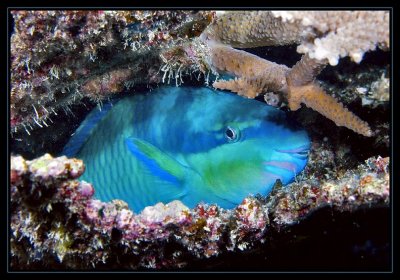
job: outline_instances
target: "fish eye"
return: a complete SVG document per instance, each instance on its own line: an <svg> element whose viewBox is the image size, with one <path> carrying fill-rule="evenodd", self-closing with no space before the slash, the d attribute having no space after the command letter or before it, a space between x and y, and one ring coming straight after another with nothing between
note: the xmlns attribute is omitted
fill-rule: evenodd
<svg viewBox="0 0 400 280"><path fill-rule="evenodd" d="M237 130L233 128L228 126L225 131L225 136L229 142L235 142L239 139L239 135L238 130Z"/></svg>

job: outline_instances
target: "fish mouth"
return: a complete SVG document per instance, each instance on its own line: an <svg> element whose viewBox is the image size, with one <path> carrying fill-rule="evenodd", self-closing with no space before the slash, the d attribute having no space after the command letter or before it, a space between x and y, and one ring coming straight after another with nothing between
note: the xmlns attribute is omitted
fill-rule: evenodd
<svg viewBox="0 0 400 280"><path fill-rule="evenodd" d="M290 154L292 156L296 158L304 160L308 157L310 149L310 144L306 144L292 149L275 149L275 151L282 153Z"/></svg>
<svg viewBox="0 0 400 280"><path fill-rule="evenodd" d="M296 164L286 161L277 161L274 160L270 161L264 161L263 164L269 166L275 167L287 170L292 172L296 172L297 168Z"/></svg>

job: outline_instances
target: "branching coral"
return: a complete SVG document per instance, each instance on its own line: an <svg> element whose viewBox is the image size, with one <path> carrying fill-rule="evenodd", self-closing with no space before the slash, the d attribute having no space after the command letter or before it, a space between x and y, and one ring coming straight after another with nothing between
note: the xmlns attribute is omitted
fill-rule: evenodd
<svg viewBox="0 0 400 280"><path fill-rule="evenodd" d="M377 47L389 49L389 11L383 11L234 11L224 13L218 18L209 27L203 36L216 41L238 48L248 48L260 46L276 46L294 44L300 44L297 50L301 53L308 53L311 57L319 60L328 59L331 65L337 65L339 57L349 56L356 62L360 62L364 53Z"/></svg>
<svg viewBox="0 0 400 280"><path fill-rule="evenodd" d="M332 97L324 92L321 87L313 83L312 83L301 86L290 86L288 96L289 94L289 108L292 110L296 110L300 108L300 103L306 104L309 107L321 113L321 114L334 121L337 126L344 126L356 132L365 136L371 136L372 132L368 124L360 119Z"/></svg>
<svg viewBox="0 0 400 280"><path fill-rule="evenodd" d="M236 50L227 46L219 44L210 44L211 48L210 53L212 65L220 72L227 72L240 78L230 81L218 81L213 84L214 87L221 89L229 89L245 96L252 98L256 97L258 93L270 91L285 91L286 85L286 75L289 69L286 66L277 64L260 58L256 56L240 50Z"/></svg>
<svg viewBox="0 0 400 280"><path fill-rule="evenodd" d="M301 12L287 11L251 11L239 12L225 12L211 24L201 36L210 48L210 63L218 72L228 72L238 78L230 81L219 81L214 83L214 88L227 89L252 98L269 90L277 91L283 93L287 99L291 110L298 110L301 102L332 120L339 126L344 126L365 136L372 136L372 131L367 124L345 108L318 86L314 80L326 64L337 65L339 57L349 56L358 64L366 51L374 50L377 46L386 50L389 46L389 13L384 11L307 11ZM236 50L231 47L247 47L289 45L288 44L300 44L297 51L305 54L300 61L291 69L254 56L243 51Z"/></svg>
<svg viewBox="0 0 400 280"><path fill-rule="evenodd" d="M331 96L325 93L325 91L313 81L315 76L321 71L324 66L323 62L311 58L307 55L304 55L300 61L293 67L287 76L288 88L288 93L287 95L289 108L294 111L300 108L300 104L302 103L320 113L335 122L336 126L344 126L356 132L365 136L372 136L372 132L368 124L352 113L340 103L339 103Z"/></svg>
<svg viewBox="0 0 400 280"><path fill-rule="evenodd" d="M295 23L302 28L312 28L318 34L323 34L314 38L302 41L298 48L298 52L308 54L311 58L315 58L319 60L328 59L331 65L336 65L340 57L350 56L353 61L358 63L361 61L365 52L378 48L389 49L389 11L287 11L283 12L279 11L275 11L271 13L276 17L280 17L285 22Z"/></svg>

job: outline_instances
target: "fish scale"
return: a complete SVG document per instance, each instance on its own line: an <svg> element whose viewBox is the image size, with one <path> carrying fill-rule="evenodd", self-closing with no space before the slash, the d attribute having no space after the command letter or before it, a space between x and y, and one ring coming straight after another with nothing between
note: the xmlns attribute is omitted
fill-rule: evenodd
<svg viewBox="0 0 400 280"><path fill-rule="evenodd" d="M163 87L146 94L129 95L113 102L111 107L106 103L101 113L96 109L88 115L64 149L63 154L83 159L87 169L81 178L94 184L96 198L106 201L121 199L127 202L134 211L139 212L145 207L160 202L167 203L177 198L190 207L194 207L198 202L215 203L224 208L233 208L247 196L258 194L267 195L278 178L285 184L293 181L294 176L305 167L310 142L306 132L286 120L285 113L264 103L208 88L182 87Z"/></svg>

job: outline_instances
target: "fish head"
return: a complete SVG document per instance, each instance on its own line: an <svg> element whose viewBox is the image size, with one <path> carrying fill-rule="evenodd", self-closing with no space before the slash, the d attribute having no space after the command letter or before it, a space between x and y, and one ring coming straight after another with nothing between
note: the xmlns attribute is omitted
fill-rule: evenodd
<svg viewBox="0 0 400 280"><path fill-rule="evenodd" d="M303 170L307 163L310 146L310 140L305 130L302 129L290 122L283 111L260 102L229 94L226 98L217 99L213 104L214 110L208 113L208 123L203 125L207 135L213 135L216 145L205 152L196 155L197 160L193 166L202 178L209 191L213 193L220 199L226 201L225 206L240 204L245 197L251 194L267 195L272 189L275 182L279 179L283 184L287 184L294 180L295 176Z"/></svg>

